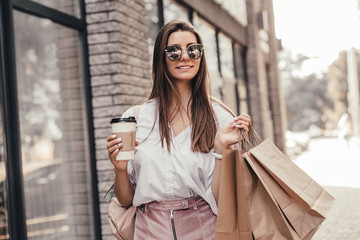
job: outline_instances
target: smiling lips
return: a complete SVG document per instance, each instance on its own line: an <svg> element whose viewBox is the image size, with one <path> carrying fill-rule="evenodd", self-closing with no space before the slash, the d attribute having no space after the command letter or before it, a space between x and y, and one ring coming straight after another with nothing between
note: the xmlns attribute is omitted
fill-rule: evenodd
<svg viewBox="0 0 360 240"><path fill-rule="evenodd" d="M192 68L194 66L185 65L183 66L176 67L176 69L178 69L183 70Z"/></svg>

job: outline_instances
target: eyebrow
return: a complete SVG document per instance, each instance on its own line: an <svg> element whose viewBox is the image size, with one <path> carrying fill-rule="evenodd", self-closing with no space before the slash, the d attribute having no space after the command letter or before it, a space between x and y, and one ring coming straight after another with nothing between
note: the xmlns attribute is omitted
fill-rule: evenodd
<svg viewBox="0 0 360 240"><path fill-rule="evenodd" d="M187 47L191 45L197 44L201 44L200 43L192 42L193 43L189 43L185 46ZM172 44L168 45L165 46L179 46L180 48L180 44Z"/></svg>

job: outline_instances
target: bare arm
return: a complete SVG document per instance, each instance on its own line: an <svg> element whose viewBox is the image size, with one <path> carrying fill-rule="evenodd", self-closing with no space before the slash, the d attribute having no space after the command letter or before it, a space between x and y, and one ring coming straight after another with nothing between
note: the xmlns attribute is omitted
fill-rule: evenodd
<svg viewBox="0 0 360 240"><path fill-rule="evenodd" d="M134 188L131 182L127 171L127 167L128 161L122 160L119 161L115 160L116 156L122 148L122 139L117 139L115 135L110 135L107 139L108 156L111 162L114 166L115 179L114 180L114 191L116 196L118 200L121 205L127 208L131 206L132 204L134 193ZM135 144L138 145L138 142Z"/></svg>
<svg viewBox="0 0 360 240"><path fill-rule="evenodd" d="M115 168L114 169L115 174L114 185L114 191L117 198L120 204L126 208L130 207L132 204L134 193L134 187L131 182L128 175L127 170L119 170Z"/></svg>
<svg viewBox="0 0 360 240"><path fill-rule="evenodd" d="M219 191L219 187L221 172L221 163L222 161L218 159L215 159L215 167L212 180L212 192L214 197L216 201L216 203L218 203Z"/></svg>

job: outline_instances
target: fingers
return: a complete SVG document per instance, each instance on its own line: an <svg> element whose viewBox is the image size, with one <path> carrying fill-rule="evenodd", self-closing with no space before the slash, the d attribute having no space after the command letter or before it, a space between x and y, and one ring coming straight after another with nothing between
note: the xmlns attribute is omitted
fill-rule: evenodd
<svg viewBox="0 0 360 240"><path fill-rule="evenodd" d="M120 144L115 145L112 147L108 149L108 154L111 161L114 161L116 157L120 151L120 150L122 147L122 143L118 143Z"/></svg>
<svg viewBox="0 0 360 240"><path fill-rule="evenodd" d="M116 139L116 134L111 134L113 135L108 136L106 140L107 140L108 143L110 141Z"/></svg>
<svg viewBox="0 0 360 240"><path fill-rule="evenodd" d="M249 128L248 127L244 125L240 125L239 128L242 128L247 134L249 132Z"/></svg>
<svg viewBox="0 0 360 240"><path fill-rule="evenodd" d="M245 113L242 113L241 115L235 118L235 120L241 120L246 122L250 124L248 125L251 126L251 116Z"/></svg>
<svg viewBox="0 0 360 240"><path fill-rule="evenodd" d="M234 122L232 124L233 127L240 129L240 128L246 131L247 132L249 131L249 127L252 125L251 122L251 117L248 115L244 113L234 118Z"/></svg>
<svg viewBox="0 0 360 240"><path fill-rule="evenodd" d="M240 123L231 125L235 128L241 129L245 130L246 133L249 132L249 124L244 122Z"/></svg>
<svg viewBox="0 0 360 240"><path fill-rule="evenodd" d="M123 145L122 140L121 138L117 138L116 135L111 135L107 138L107 142L106 146L108 150L108 153L110 160L114 160L119 151L122 147Z"/></svg>
<svg viewBox="0 0 360 240"><path fill-rule="evenodd" d="M112 152L109 151L109 157L111 161L114 161L115 160L117 155L119 152L119 148L117 148Z"/></svg>
<svg viewBox="0 0 360 240"><path fill-rule="evenodd" d="M123 147L123 143L121 138L116 138L118 137L115 134L108 136L106 140L108 141L107 142L106 146L108 150L108 153L110 160L114 160L116 156L119 152L119 150ZM139 141L136 141L135 144L135 146L137 146L139 145Z"/></svg>
<svg viewBox="0 0 360 240"><path fill-rule="evenodd" d="M111 138L113 137L109 138L108 136L107 141L108 141L106 145L107 148L109 149L113 146L117 144L122 143L122 139L120 138L116 138L116 135L115 138Z"/></svg>
<svg viewBox="0 0 360 240"><path fill-rule="evenodd" d="M109 153L113 153L115 151L120 150L118 149L122 148L123 144L122 142L118 143L117 143L109 148L108 149Z"/></svg>

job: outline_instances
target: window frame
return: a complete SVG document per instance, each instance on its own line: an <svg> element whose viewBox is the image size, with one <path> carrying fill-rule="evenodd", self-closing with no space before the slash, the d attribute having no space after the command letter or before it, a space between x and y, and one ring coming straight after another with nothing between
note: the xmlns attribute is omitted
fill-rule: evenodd
<svg viewBox="0 0 360 240"><path fill-rule="evenodd" d="M21 157L20 146L19 113L17 95L17 84L14 33L13 10L16 10L31 15L42 18L46 18L60 25L70 28L79 32L80 40L82 47L83 80L85 108L84 111L86 115L85 120L87 124L87 131L86 131L89 149L89 160L91 180L91 188L92 218L91 222L93 231L94 239L101 239L101 227L98 186L95 154L94 129L92 115L91 91L89 65L85 5L84 0L78 0L79 2L81 17L79 18L73 16L38 3L27 0L0 0L0 68L1 100L2 102L0 110L4 118L5 147L6 180L7 190L8 231L11 239L27 239L27 233L26 220Z"/></svg>

